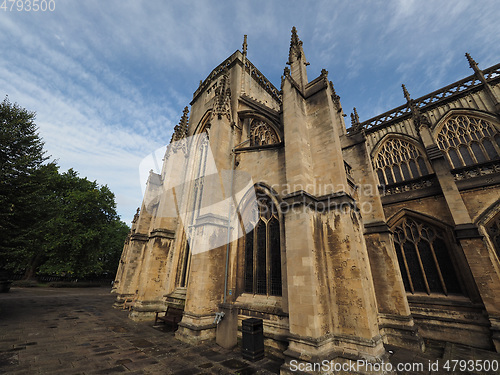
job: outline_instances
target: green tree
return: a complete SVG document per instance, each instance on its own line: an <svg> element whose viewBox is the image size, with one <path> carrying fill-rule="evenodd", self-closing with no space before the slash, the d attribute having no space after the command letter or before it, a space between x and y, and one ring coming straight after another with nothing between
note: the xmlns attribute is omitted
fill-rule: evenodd
<svg viewBox="0 0 500 375"><path fill-rule="evenodd" d="M100 186L96 183L80 177L73 169L61 174L53 161L48 163L43 148L44 144L38 133L38 129L35 124L35 114L11 103L6 97L0 106L0 271L3 269L18 273L25 272L25 278L31 278L37 273L64 275L72 275L78 278L115 272L129 227L118 219L114 194L106 186Z"/></svg>
<svg viewBox="0 0 500 375"><path fill-rule="evenodd" d="M47 159L43 150L43 142L38 133L38 129L35 123L35 113L27 111L16 104L12 104L6 97L0 105L0 267L16 271L23 270L32 259L34 254L40 247L40 236L35 234L37 228L43 221L45 206L44 185L39 183L56 167L53 163L43 164Z"/></svg>
<svg viewBox="0 0 500 375"><path fill-rule="evenodd" d="M81 278L89 276L115 272L122 249L124 240L129 230L128 226L119 220L116 210L115 197L107 186L100 186L96 183L80 177L73 169L59 175L59 181L54 185L53 206L57 214L53 215L47 223L45 235L44 260L38 271L45 274L70 275Z"/></svg>

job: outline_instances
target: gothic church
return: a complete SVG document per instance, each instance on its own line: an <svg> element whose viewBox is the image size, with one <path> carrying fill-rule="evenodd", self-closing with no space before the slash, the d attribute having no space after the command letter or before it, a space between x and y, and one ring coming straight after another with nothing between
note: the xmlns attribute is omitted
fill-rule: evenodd
<svg viewBox="0 0 500 375"><path fill-rule="evenodd" d="M227 225L228 217L197 212L188 227L179 218L162 215L162 208L173 200L192 206L204 200L203 180L193 177L182 194L161 193L173 166L164 165L161 173L150 172L143 204L135 217L123 251L114 287L119 305L126 299L133 300L130 318L141 320L152 319L156 311L165 311L167 305L181 307L184 312L175 337L189 343L215 339L227 345L234 345L241 336L241 321L250 317L262 318L266 349L286 359L281 373L291 373L289 364L292 359L312 362L327 359L383 358L386 343L422 351L426 339L459 343L500 352L500 64L482 70L467 53L472 75L415 100L403 86L405 104L361 123L355 109L347 129L343 108L325 69L316 79L308 79L303 45L293 27L288 61L281 80L281 89L277 89L247 58L247 43L216 67L200 85L175 130L172 143L199 134L205 134L218 170L243 171L250 174L258 204L247 208L247 192L233 198L241 222L249 215L253 217L252 227L244 231ZM188 241L191 232L224 235L230 230L242 232L237 239L202 252L196 252L197 241ZM185 165L175 165L175 173L196 173L187 160ZM226 312L218 325L214 314ZM167 152L183 153L183 149L170 148Z"/></svg>

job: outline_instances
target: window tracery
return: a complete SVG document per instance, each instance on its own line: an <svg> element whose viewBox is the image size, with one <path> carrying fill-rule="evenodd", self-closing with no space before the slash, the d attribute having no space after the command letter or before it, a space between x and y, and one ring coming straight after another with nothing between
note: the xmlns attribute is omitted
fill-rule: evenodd
<svg viewBox="0 0 500 375"><path fill-rule="evenodd" d="M394 227L394 244L405 288L408 293L423 292L429 294L443 294L447 295L451 293L462 294L457 275L450 257L449 245L443 235L441 230L430 225L410 217L405 217Z"/></svg>
<svg viewBox="0 0 500 375"><path fill-rule="evenodd" d="M273 128L261 120L254 119L250 125L250 146L258 146L274 144L279 143L278 137Z"/></svg>
<svg viewBox="0 0 500 375"><path fill-rule="evenodd" d="M279 296L282 296L281 265L280 223L277 209L271 199L265 194L257 192L258 209L257 222L254 228L245 235L245 246L244 287L244 291L248 293Z"/></svg>
<svg viewBox="0 0 500 375"><path fill-rule="evenodd" d="M417 178L429 174L429 169L426 161L420 151L414 144L399 138L391 138L385 142L379 151L375 159L375 167L379 180L380 184L391 184Z"/></svg>
<svg viewBox="0 0 500 375"><path fill-rule="evenodd" d="M448 119L440 131L437 137L437 143L439 148L444 152L453 168L458 168L492 160L496 160L500 158L500 134L492 123L484 119L468 115L456 115Z"/></svg>

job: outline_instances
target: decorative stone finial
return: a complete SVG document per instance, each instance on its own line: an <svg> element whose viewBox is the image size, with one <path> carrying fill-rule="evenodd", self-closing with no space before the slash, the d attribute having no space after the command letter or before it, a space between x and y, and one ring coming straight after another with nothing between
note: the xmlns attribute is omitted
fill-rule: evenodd
<svg viewBox="0 0 500 375"><path fill-rule="evenodd" d="M354 106L353 111L353 113L351 113L351 124L354 126L359 125L359 117L356 109Z"/></svg>
<svg viewBox="0 0 500 375"><path fill-rule="evenodd" d="M247 35L244 35L244 39L242 47L243 47L243 55L246 56L247 54Z"/></svg>
<svg viewBox="0 0 500 375"><path fill-rule="evenodd" d="M231 108L230 104L231 92L229 85L229 74L226 66L223 72L222 77L216 89L215 94L215 102L212 114L214 116L216 115L220 120L223 116L227 116L228 120L231 121Z"/></svg>
<svg viewBox="0 0 500 375"><path fill-rule="evenodd" d="M183 109L183 114L180 120L179 124L174 127L174 132L171 139L171 143L176 142L186 137L187 137L188 129L188 116L189 110L187 106Z"/></svg>
<svg viewBox="0 0 500 375"><path fill-rule="evenodd" d="M411 99L410 95L404 84L402 84L402 88L403 90L404 96L409 103L411 100Z"/></svg>
<svg viewBox="0 0 500 375"><path fill-rule="evenodd" d="M297 31L295 26L293 26L292 31L289 54L289 58L288 65L292 64L293 60L296 59L300 59L302 56L302 41L298 38Z"/></svg>
<svg viewBox="0 0 500 375"><path fill-rule="evenodd" d="M332 81L329 81L329 85L332 93L331 95L333 102L336 107L337 110L341 112L340 96L338 96L336 92Z"/></svg>
<svg viewBox="0 0 500 375"><path fill-rule="evenodd" d="M474 71L478 71L479 70L478 65L474 59L473 59L469 53L465 53L465 55L469 63L470 68L474 69Z"/></svg>
<svg viewBox="0 0 500 375"><path fill-rule="evenodd" d="M354 106L353 111L353 113L351 113L351 126L350 133L356 133L362 130L362 127L359 121L359 117L356 109Z"/></svg>
<svg viewBox="0 0 500 375"><path fill-rule="evenodd" d="M417 101L411 99L410 95L404 84L402 86L404 95L407 101L407 104L410 109L413 121L415 126L417 130L423 125L429 126L430 124L429 120L428 119L425 115L421 113L418 102L415 102Z"/></svg>
<svg viewBox="0 0 500 375"><path fill-rule="evenodd" d="M300 42L300 41L297 34L297 30L295 26L293 26L291 32L292 33L291 38L291 42L290 47L294 46L298 46Z"/></svg>
<svg viewBox="0 0 500 375"><path fill-rule="evenodd" d="M137 208L136 214L135 214L133 218L132 223L136 223L139 217L140 212L140 208Z"/></svg>

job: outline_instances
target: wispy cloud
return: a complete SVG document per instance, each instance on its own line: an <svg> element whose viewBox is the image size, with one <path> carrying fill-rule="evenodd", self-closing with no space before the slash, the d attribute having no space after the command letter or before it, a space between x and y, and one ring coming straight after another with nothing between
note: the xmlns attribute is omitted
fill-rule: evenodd
<svg viewBox="0 0 500 375"><path fill-rule="evenodd" d="M249 34L249 59L277 86L287 60L291 26L297 26L309 62L308 75L311 80L324 68L328 70L347 113L356 105L362 120L404 103L400 85L405 82L415 98L472 73L462 55L468 50L484 68L500 61L500 46L497 40L500 30L500 9L493 0L476 3L469 1L366 0L305 2L297 0L244 2L189 0L181 2L153 0L56 1L56 12L2 12L0 26L0 95L9 94L10 99L37 113L37 121L49 154L58 159L62 169L73 167L83 175L107 185L116 193L119 211L124 220L130 220L141 200L138 166L141 159L170 140L171 133L198 84L219 63L241 46L243 34Z"/></svg>

